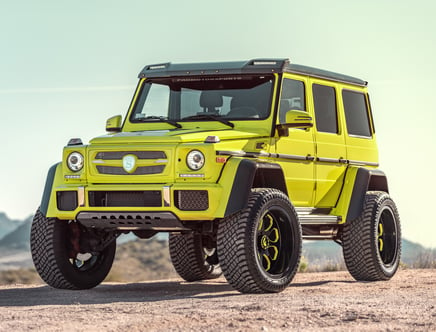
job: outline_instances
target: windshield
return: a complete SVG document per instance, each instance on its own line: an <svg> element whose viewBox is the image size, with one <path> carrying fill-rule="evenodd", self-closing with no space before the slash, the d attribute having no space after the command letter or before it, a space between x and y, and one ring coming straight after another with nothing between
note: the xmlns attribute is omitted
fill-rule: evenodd
<svg viewBox="0 0 436 332"><path fill-rule="evenodd" d="M257 75L230 75L215 77L208 76L202 77L180 77L149 79L143 85L130 119L132 123L164 121L173 124L180 121L219 121L223 123L233 125L227 120L249 120L264 119L268 117L271 107L271 99L274 76L265 75L261 76Z"/></svg>

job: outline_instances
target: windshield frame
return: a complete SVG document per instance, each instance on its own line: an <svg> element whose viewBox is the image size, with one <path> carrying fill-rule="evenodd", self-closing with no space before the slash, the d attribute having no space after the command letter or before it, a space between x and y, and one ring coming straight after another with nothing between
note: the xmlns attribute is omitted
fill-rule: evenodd
<svg viewBox="0 0 436 332"><path fill-rule="evenodd" d="M126 120L133 125L140 125L175 122L178 123L201 122L207 122L216 121L224 123L238 121L255 121L264 120L270 117L272 113L274 90L276 86L277 75L271 74L239 74L237 75L216 75L181 77L169 77L145 79L140 80L139 84L132 102L130 111ZM226 99L226 105L217 106L216 112L221 107L220 111L226 106L227 113L223 114L209 112L204 107L201 111L198 109L189 110L188 114L182 115L182 93L200 94L205 91L221 94L221 98ZM142 115L142 112L153 84L168 87L168 107L167 116L160 114ZM231 115L230 103L235 97L244 94L249 97L245 99L259 104L259 114L247 116L248 115L241 116L235 113ZM201 99L196 107L204 106ZM175 108L176 113L172 112L171 106ZM202 89L208 84L207 89ZM203 114L208 116L201 117Z"/></svg>

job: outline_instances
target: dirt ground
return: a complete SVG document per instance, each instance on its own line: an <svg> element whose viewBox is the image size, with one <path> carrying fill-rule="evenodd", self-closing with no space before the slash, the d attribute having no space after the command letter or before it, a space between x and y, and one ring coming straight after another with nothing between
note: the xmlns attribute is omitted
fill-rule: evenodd
<svg viewBox="0 0 436 332"><path fill-rule="evenodd" d="M187 283L176 280L145 282L128 284L114 283L105 283L91 290L83 291L65 291L39 285L9 285L0 287L0 331L214 331L285 331L289 330L306 331L436 331L436 269L423 270L400 270L391 281L370 283L356 282L345 272L299 273L287 290L278 294L244 295L235 291L222 279L207 282Z"/></svg>

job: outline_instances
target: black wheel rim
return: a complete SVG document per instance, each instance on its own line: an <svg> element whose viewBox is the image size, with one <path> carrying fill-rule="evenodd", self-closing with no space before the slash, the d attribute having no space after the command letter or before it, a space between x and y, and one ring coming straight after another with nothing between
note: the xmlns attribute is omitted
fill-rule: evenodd
<svg viewBox="0 0 436 332"><path fill-rule="evenodd" d="M216 248L212 248L212 249L204 247L203 248L203 249L205 261L206 262L211 265L218 265L218 257Z"/></svg>
<svg viewBox="0 0 436 332"><path fill-rule="evenodd" d="M66 239L66 251L68 254L68 258L69 262L74 270L80 273L91 271L100 267L105 258L105 251L94 251L82 250L80 249L81 235L81 226L77 223L72 222L67 224Z"/></svg>
<svg viewBox="0 0 436 332"><path fill-rule="evenodd" d="M83 272L91 270L95 267L99 265L101 260L99 256L95 255L91 255L90 259L83 260L76 258L70 258L70 262L74 269L80 272Z"/></svg>
<svg viewBox="0 0 436 332"><path fill-rule="evenodd" d="M289 217L283 209L279 207L274 207L266 211L259 220L257 228L256 241L257 256L258 262L262 270L270 276L279 278L286 274L290 267L290 262L293 250L292 245L292 230L290 226Z"/></svg>
<svg viewBox="0 0 436 332"><path fill-rule="evenodd" d="M388 207L387 207L381 211L380 217L378 221L377 228L377 240L378 252L382 261L385 266L390 266L394 264L396 260L398 247L398 235L396 222L394 214L392 210Z"/></svg>

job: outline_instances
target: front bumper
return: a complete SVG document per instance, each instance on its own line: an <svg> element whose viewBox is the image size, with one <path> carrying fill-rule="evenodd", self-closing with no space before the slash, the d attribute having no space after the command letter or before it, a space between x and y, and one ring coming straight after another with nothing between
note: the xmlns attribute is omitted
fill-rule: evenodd
<svg viewBox="0 0 436 332"><path fill-rule="evenodd" d="M213 220L224 216L224 208L218 203L224 201L226 193L220 184L182 184L104 185L80 185L68 184L52 188L51 196L47 216L65 220L78 220L82 223L95 227L114 228L129 227L129 229L154 229L158 230L179 229L184 225L180 221Z"/></svg>

